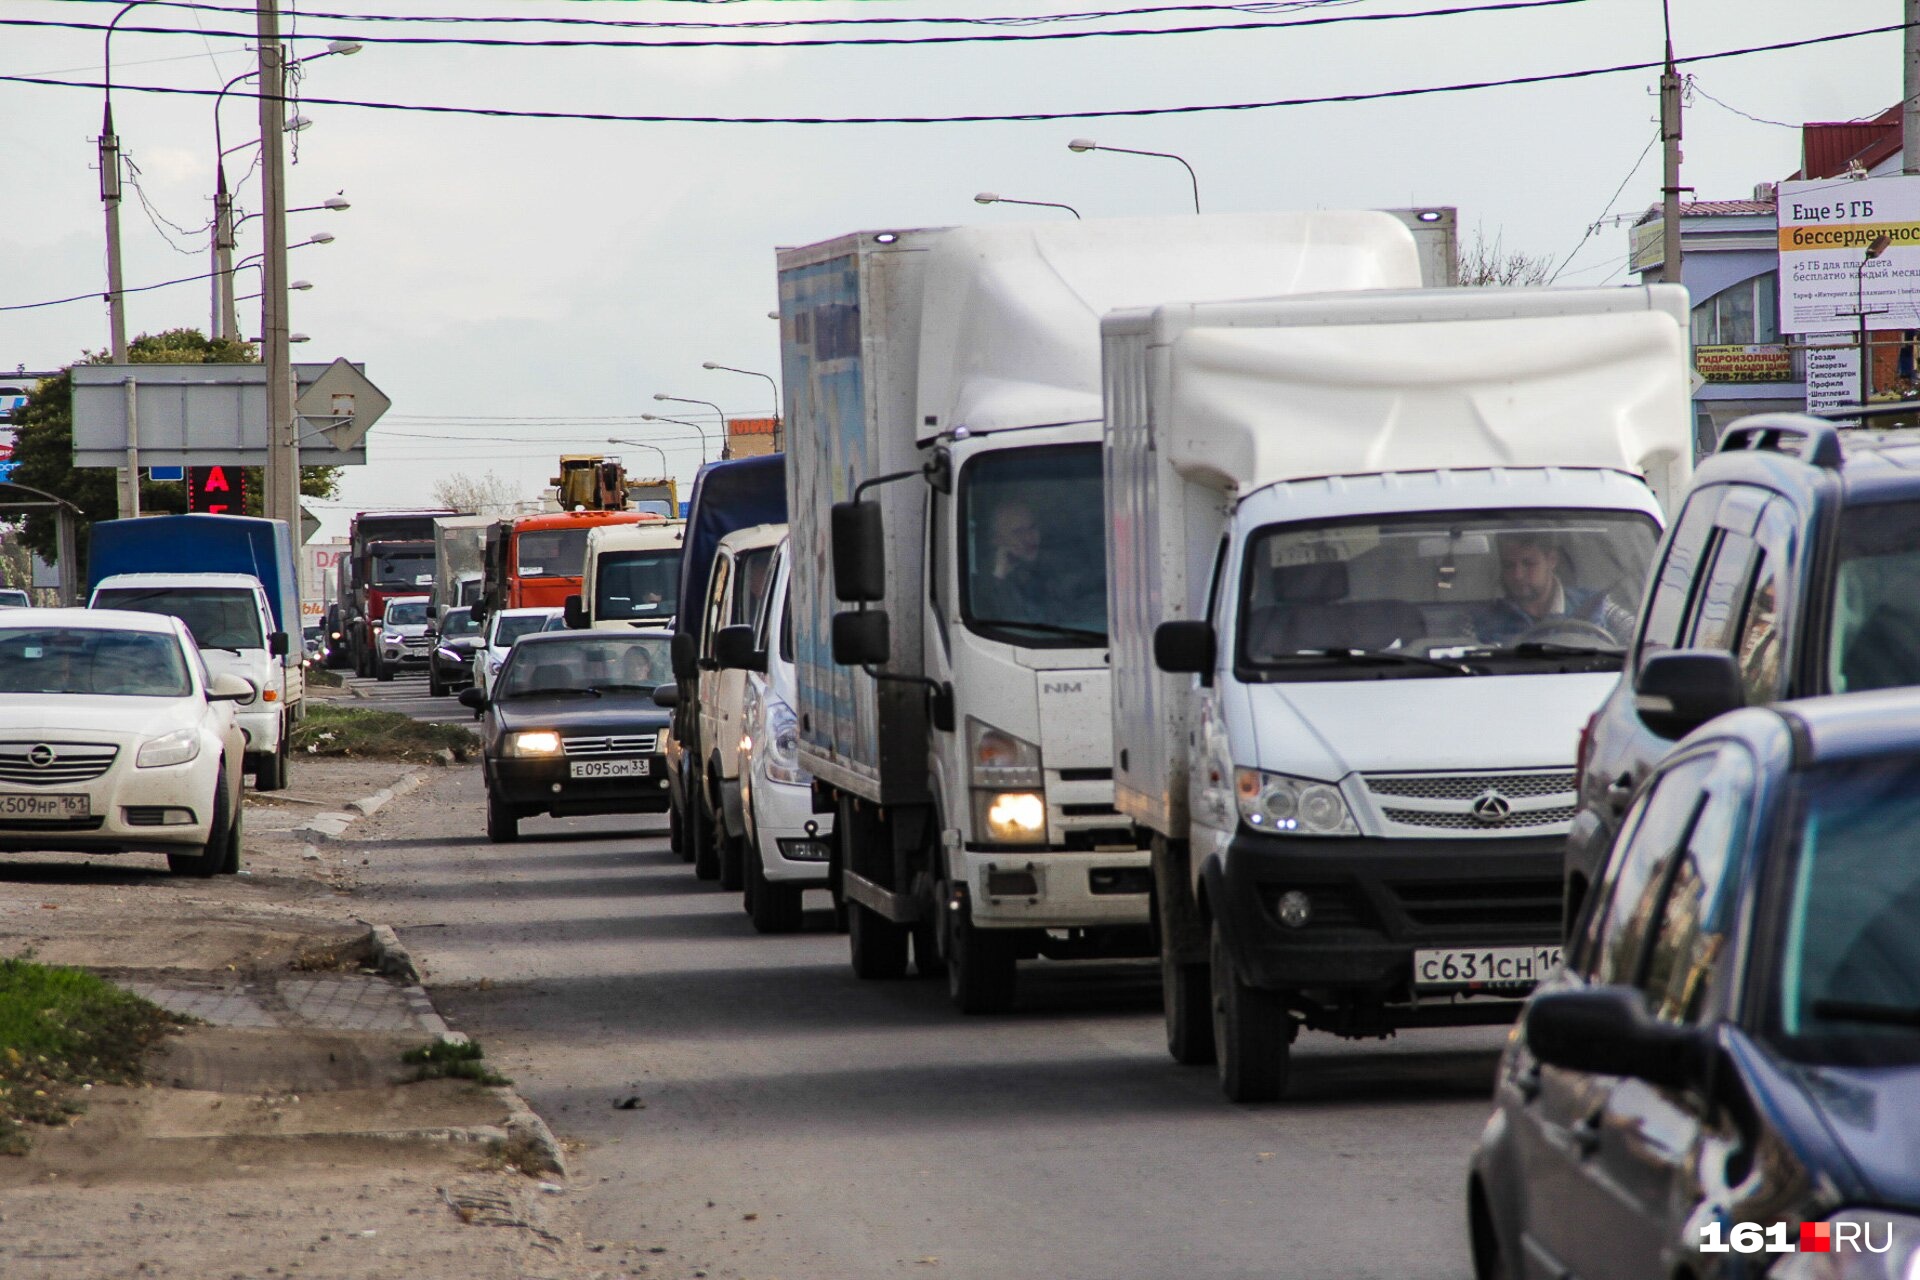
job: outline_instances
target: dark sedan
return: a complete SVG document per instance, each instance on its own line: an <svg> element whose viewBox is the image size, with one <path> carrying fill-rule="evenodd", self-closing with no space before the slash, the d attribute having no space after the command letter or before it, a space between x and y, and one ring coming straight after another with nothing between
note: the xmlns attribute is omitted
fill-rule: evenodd
<svg viewBox="0 0 1920 1280"><path fill-rule="evenodd" d="M483 766L488 795L487 835L497 843L517 839L519 819L543 813L556 816L667 811L669 786L659 746L671 716L652 701L657 684L671 680L667 633L552 632L525 636L516 642L494 683L492 700L475 687L462 691L460 702L483 712Z"/></svg>
<svg viewBox="0 0 1920 1280"><path fill-rule="evenodd" d="M1565 971L1534 993L1498 1070L1495 1108L1472 1163L1468 1212L1477 1275L1491 1277L1759 1277L1775 1280L1907 1280L1920 1275L1920 694L1906 689L1739 710L1696 729L1665 757L1638 792L1568 950ZM1645 707L1680 732L1690 727L1672 705Z"/></svg>
<svg viewBox="0 0 1920 1280"><path fill-rule="evenodd" d="M441 696L471 684L473 680L473 655L482 638L480 624L473 621L471 607L451 607L444 611L438 631L432 637L434 643L429 655L429 689L432 696Z"/></svg>

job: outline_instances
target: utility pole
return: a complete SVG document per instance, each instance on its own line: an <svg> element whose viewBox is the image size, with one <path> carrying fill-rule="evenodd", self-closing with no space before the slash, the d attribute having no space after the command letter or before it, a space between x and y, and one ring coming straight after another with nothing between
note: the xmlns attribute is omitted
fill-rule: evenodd
<svg viewBox="0 0 1920 1280"><path fill-rule="evenodd" d="M228 187L223 162L218 165L213 234L212 333L215 338L238 339L238 328L234 297L232 252L234 245L233 198Z"/></svg>
<svg viewBox="0 0 1920 1280"><path fill-rule="evenodd" d="M121 180L119 143L115 134L109 98L105 109L101 136L98 141L101 193L105 214L111 356L114 363L124 365L128 359L122 267L120 224ZM138 473L122 466L118 474L117 514L121 519L138 515Z"/></svg>
<svg viewBox="0 0 1920 1280"><path fill-rule="evenodd" d="M1681 143L1681 79L1675 67L1669 16L1665 49L1665 65L1660 81L1661 111L1661 134L1664 146L1663 189L1663 218L1662 281L1672 283L1682 283L1681 208L1680 194L1687 189L1680 186Z"/></svg>
<svg viewBox="0 0 1920 1280"><path fill-rule="evenodd" d="M1903 174L1920 174L1920 0L1904 0L1902 137Z"/></svg>
<svg viewBox="0 0 1920 1280"><path fill-rule="evenodd" d="M259 110L263 193L262 338L267 387L268 458L264 477L263 514L286 521L297 540L299 527L299 468L287 310L286 241L286 204L284 186L285 59L279 33L277 0L260 0L258 7Z"/></svg>

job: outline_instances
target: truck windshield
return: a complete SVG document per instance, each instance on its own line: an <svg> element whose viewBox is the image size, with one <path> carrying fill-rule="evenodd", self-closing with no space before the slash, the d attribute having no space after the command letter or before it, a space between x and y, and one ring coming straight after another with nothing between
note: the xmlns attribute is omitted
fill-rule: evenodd
<svg viewBox="0 0 1920 1280"><path fill-rule="evenodd" d="M1845 506L1839 515L1838 561L1833 582L1832 633L1828 644L1829 686L1833 693L1920 685L1920 602L1913 593L1920 569L1920 503L1902 502Z"/></svg>
<svg viewBox="0 0 1920 1280"><path fill-rule="evenodd" d="M143 587L139 588L108 588L95 593L92 606L174 616L186 624L200 649L260 649L265 647L256 598L251 591L238 588Z"/></svg>
<svg viewBox="0 0 1920 1280"><path fill-rule="evenodd" d="M616 620L660 618L672 615L678 588L680 548L671 548L603 553L597 561L593 614L596 619Z"/></svg>
<svg viewBox="0 0 1920 1280"><path fill-rule="evenodd" d="M431 585L434 579L435 561L431 550L378 552L372 558L371 580L374 587L383 589L406 588Z"/></svg>
<svg viewBox="0 0 1920 1280"><path fill-rule="evenodd" d="M580 577L583 571L587 536L587 528L531 530L515 535L517 574L524 577Z"/></svg>
<svg viewBox="0 0 1920 1280"><path fill-rule="evenodd" d="M1657 535L1653 521L1633 512L1509 509L1381 517L1321 523L1268 526L1251 537L1243 566L1236 665L1246 678L1261 680L1358 679L1562 671L1571 663L1588 670L1617 669L1631 634Z"/></svg>
<svg viewBox="0 0 1920 1280"><path fill-rule="evenodd" d="M984 637L1032 648L1095 647L1107 644L1104 503L1100 446L1089 444L1012 449L975 457L962 471L958 495L960 615L969 629Z"/></svg>

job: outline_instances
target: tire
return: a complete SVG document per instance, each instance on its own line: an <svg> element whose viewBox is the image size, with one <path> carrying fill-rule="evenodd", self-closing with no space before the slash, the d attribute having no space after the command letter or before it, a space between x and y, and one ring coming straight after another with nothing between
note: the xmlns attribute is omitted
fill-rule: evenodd
<svg viewBox="0 0 1920 1280"><path fill-rule="evenodd" d="M948 910L946 965L949 997L958 1011L971 1015L1005 1012L1013 1003L1017 985L1017 966L1012 932L981 930L972 924L969 907L956 912Z"/></svg>
<svg viewBox="0 0 1920 1280"><path fill-rule="evenodd" d="M717 817L714 826L715 854L718 870L718 881L721 889L731 892L741 891L744 886L745 862L744 841L726 835L723 817Z"/></svg>
<svg viewBox="0 0 1920 1280"><path fill-rule="evenodd" d="M511 806L496 797L493 792L489 790L487 803L486 818L487 836L495 844L516 842L518 838L518 819Z"/></svg>
<svg viewBox="0 0 1920 1280"><path fill-rule="evenodd" d="M1290 1051L1294 1027L1282 1001L1273 993L1244 985L1235 974L1219 920L1213 922L1210 939L1210 981L1213 1033L1220 1085L1229 1100L1242 1104L1276 1100L1284 1094L1290 1072Z"/></svg>
<svg viewBox="0 0 1920 1280"><path fill-rule="evenodd" d="M1161 964L1163 1008L1168 1052L1178 1064L1196 1066L1212 1065L1216 1059L1212 1011L1210 965L1203 963L1180 963L1168 956L1163 946Z"/></svg>
<svg viewBox="0 0 1920 1280"><path fill-rule="evenodd" d="M222 858L216 874L225 875L236 875L240 872L242 856L244 809L238 809L234 813L228 826Z"/></svg>
<svg viewBox="0 0 1920 1280"><path fill-rule="evenodd" d="M681 816L680 806L672 801L670 796L669 805L669 849L686 861L691 861L692 853L685 839Z"/></svg>
<svg viewBox="0 0 1920 1280"><path fill-rule="evenodd" d="M450 692L450 686L439 679L437 673L429 665L429 688L430 696L437 697L447 696Z"/></svg>
<svg viewBox="0 0 1920 1280"><path fill-rule="evenodd" d="M745 876L746 884L745 899L747 911L756 931L763 934L796 933L802 926L802 887L769 882L758 850L749 846Z"/></svg>
<svg viewBox="0 0 1920 1280"><path fill-rule="evenodd" d="M267 792L282 790L287 786L289 763L289 736L291 727L284 715L280 719L278 740L275 751L253 772L256 791Z"/></svg>
<svg viewBox="0 0 1920 1280"><path fill-rule="evenodd" d="M376 658L374 664L375 678L380 682L391 682L394 678L394 672L391 666Z"/></svg>
<svg viewBox="0 0 1920 1280"><path fill-rule="evenodd" d="M860 903L848 901L847 905L850 954L855 977L865 980L897 980L905 975L908 957L909 930L882 917L876 912Z"/></svg>
<svg viewBox="0 0 1920 1280"><path fill-rule="evenodd" d="M909 927L914 975L918 979L944 979L947 974L947 963L937 937L937 919L928 918L917 922Z"/></svg>
<svg viewBox="0 0 1920 1280"><path fill-rule="evenodd" d="M201 878L211 877L225 870L230 855L237 857L237 840L230 838L239 825L229 798L224 766L217 776L208 841L197 854L166 854L170 873Z"/></svg>
<svg viewBox="0 0 1920 1280"><path fill-rule="evenodd" d="M717 850L712 832L712 815L708 812L703 796L696 792L690 799L687 839L692 848L694 872L698 879L710 881L718 879L720 873Z"/></svg>

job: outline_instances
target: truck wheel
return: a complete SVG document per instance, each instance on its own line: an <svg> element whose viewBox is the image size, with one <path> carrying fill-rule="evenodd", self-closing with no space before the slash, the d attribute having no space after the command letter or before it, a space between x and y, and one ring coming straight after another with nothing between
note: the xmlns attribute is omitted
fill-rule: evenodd
<svg viewBox="0 0 1920 1280"><path fill-rule="evenodd" d="M518 840L518 819L511 806L498 798L490 791L488 795L486 817L486 830L490 841L494 843L512 843Z"/></svg>
<svg viewBox="0 0 1920 1280"><path fill-rule="evenodd" d="M867 980L894 980L903 977L907 967L909 932L905 927L888 920L863 904L849 901L848 906L848 932L852 965L856 977Z"/></svg>
<svg viewBox="0 0 1920 1280"><path fill-rule="evenodd" d="M687 840L692 846L694 871L698 879L711 881L718 878L720 870L712 829L713 823L702 796L696 793L689 799Z"/></svg>
<svg viewBox="0 0 1920 1280"><path fill-rule="evenodd" d="M764 865L757 850L749 847L747 865L745 870L747 910L756 931L763 934L792 933L802 927L802 887L776 883L766 878Z"/></svg>
<svg viewBox="0 0 1920 1280"><path fill-rule="evenodd" d="M261 792L279 791L287 786L288 778L290 725L283 715L279 727L279 739L274 753L265 759L254 772L255 788Z"/></svg>
<svg viewBox="0 0 1920 1280"><path fill-rule="evenodd" d="M669 849L684 860L690 861L692 854L686 843L682 823L679 805L673 802L670 796L669 805Z"/></svg>
<svg viewBox="0 0 1920 1280"><path fill-rule="evenodd" d="M1181 963L1170 958L1163 947L1161 958L1164 1014L1168 1052L1177 1063L1196 1066L1210 1065L1215 1061L1214 1031L1211 1014L1211 989L1210 966L1204 963Z"/></svg>
<svg viewBox="0 0 1920 1280"><path fill-rule="evenodd" d="M225 771L223 767L217 777L212 803L212 815L208 840L198 853L168 853L166 857L170 873L201 878L214 876L225 870L229 855L237 852L237 844L230 844L229 834L239 826L228 793Z"/></svg>
<svg viewBox="0 0 1920 1280"><path fill-rule="evenodd" d="M1289 1013L1274 993L1247 986L1235 974L1219 920L1213 922L1210 940L1210 978L1213 1035L1221 1088L1227 1097L1238 1104L1277 1100L1284 1093L1290 1070L1290 1050L1294 1029Z"/></svg>
<svg viewBox="0 0 1920 1280"><path fill-rule="evenodd" d="M1017 979L1014 936L1010 931L982 930L972 925L969 908L949 913L947 968L949 996L956 1008L967 1015L1005 1012L1013 1004Z"/></svg>

